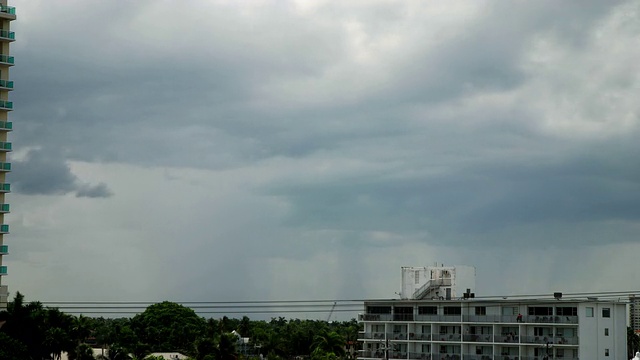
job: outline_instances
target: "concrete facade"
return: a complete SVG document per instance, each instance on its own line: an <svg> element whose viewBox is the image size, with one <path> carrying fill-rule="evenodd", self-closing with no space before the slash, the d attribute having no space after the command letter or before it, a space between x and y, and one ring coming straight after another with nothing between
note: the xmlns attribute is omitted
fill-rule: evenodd
<svg viewBox="0 0 640 360"><path fill-rule="evenodd" d="M626 359L626 329L627 303L617 301L579 300L575 299L555 300L524 299L514 300L503 299L497 300L468 299L464 300L386 300L365 302L365 313L358 316L365 330L358 336L363 345L358 359L457 360L540 360L555 358L569 360Z"/></svg>
<svg viewBox="0 0 640 360"><path fill-rule="evenodd" d="M7 159L8 152L13 148L8 140L8 134L12 129L12 123L8 121L8 114L13 108L13 104L9 100L9 93L13 88L13 81L10 80L9 73L9 68L14 65L14 60L10 53L10 45L15 39L14 33L10 29L11 21L16 20L15 8L7 5L7 0L0 0L0 21L1 25L0 34L0 45L1 49L0 60L0 310L6 309L8 297L8 289L6 285L3 285L3 279L8 273L7 265L3 265L3 258L7 255L9 251L8 247L5 243L5 237L9 232L9 227L6 223L5 216L9 211L9 205L6 201L5 196L10 190L10 186L7 182L6 175L11 169L11 165Z"/></svg>

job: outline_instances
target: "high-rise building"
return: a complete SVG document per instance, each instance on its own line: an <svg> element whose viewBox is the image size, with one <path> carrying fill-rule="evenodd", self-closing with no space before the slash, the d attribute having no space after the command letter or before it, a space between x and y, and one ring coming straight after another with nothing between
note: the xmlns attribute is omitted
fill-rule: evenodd
<svg viewBox="0 0 640 360"><path fill-rule="evenodd" d="M0 0L0 19L1 23L0 34L1 53L0 54L0 310L6 308L8 295L8 291L7 286L2 284L2 278L8 274L7 268L3 263L4 256L8 254L8 247L5 243L5 235L9 233L9 227L5 221L5 216L9 211L9 205L6 201L5 196L10 190L10 186L6 178L7 173L11 170L11 165L8 161L7 156L13 147L8 140L8 134L12 129L12 122L9 121L8 114L13 108L13 104L9 99L9 93L13 88L13 81L10 80L9 73L10 67L14 65L14 58L10 54L10 45L15 39L15 34L10 30L11 21L16 20L15 8L7 5L7 0Z"/></svg>
<svg viewBox="0 0 640 360"><path fill-rule="evenodd" d="M636 334L640 334L640 297L633 295L629 297L629 326L633 329Z"/></svg>

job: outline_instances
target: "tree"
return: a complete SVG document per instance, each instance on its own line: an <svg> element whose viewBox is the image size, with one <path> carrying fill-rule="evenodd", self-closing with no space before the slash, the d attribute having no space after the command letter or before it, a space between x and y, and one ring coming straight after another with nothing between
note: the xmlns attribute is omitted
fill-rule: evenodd
<svg viewBox="0 0 640 360"><path fill-rule="evenodd" d="M627 340L628 358L632 358L635 356L635 352L640 351L640 338L631 327L627 327Z"/></svg>
<svg viewBox="0 0 640 360"><path fill-rule="evenodd" d="M25 345L18 341L1 332L0 333L0 359L5 360L23 360L29 358L29 354Z"/></svg>
<svg viewBox="0 0 640 360"><path fill-rule="evenodd" d="M138 338L141 344L146 344L151 351L180 351L192 356L195 352L194 343L203 334L206 326L204 319L200 318L193 310L176 303L166 301L161 303L151 305L142 313L135 316L131 321L131 326Z"/></svg>
<svg viewBox="0 0 640 360"><path fill-rule="evenodd" d="M345 356L345 341L343 337L334 331L326 331L320 334L319 334L314 337L313 348L314 348L313 353L332 353L338 356Z"/></svg>

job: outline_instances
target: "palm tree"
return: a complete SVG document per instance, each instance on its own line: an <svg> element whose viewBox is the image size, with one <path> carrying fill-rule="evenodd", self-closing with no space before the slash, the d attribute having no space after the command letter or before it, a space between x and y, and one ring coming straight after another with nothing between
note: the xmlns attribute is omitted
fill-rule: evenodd
<svg viewBox="0 0 640 360"><path fill-rule="evenodd" d="M345 356L345 339L341 335L334 331L329 332L325 331L319 334L314 337L314 341L312 346L314 350L312 351L315 353L322 352L327 354L332 353L340 357Z"/></svg>
<svg viewBox="0 0 640 360"><path fill-rule="evenodd" d="M53 355L53 360L60 360L63 351L68 350L70 339L67 333L63 329L56 327L46 330L45 335L45 340L44 345L48 352Z"/></svg>

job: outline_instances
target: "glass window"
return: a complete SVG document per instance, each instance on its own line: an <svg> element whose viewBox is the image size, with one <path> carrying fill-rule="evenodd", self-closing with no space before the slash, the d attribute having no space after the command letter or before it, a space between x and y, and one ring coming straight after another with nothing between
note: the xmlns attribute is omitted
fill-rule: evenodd
<svg viewBox="0 0 640 360"><path fill-rule="evenodd" d="M609 336L609 329L607 328L604 329L604 334L605 336Z"/></svg>
<svg viewBox="0 0 640 360"><path fill-rule="evenodd" d="M462 311L460 306L446 306L442 309L444 310L444 315L461 315Z"/></svg>
<svg viewBox="0 0 640 360"><path fill-rule="evenodd" d="M437 306L421 306L419 307L418 308L418 314L423 315L436 315L437 313Z"/></svg>
<svg viewBox="0 0 640 360"><path fill-rule="evenodd" d="M477 306L479 307L475 307L475 315L486 315L486 307L482 306Z"/></svg>
<svg viewBox="0 0 640 360"><path fill-rule="evenodd" d="M610 308L603 308L602 311L602 317L605 318L610 318Z"/></svg>
<svg viewBox="0 0 640 360"><path fill-rule="evenodd" d="M592 307L586 307L586 317L594 317L594 308Z"/></svg>
<svg viewBox="0 0 640 360"><path fill-rule="evenodd" d="M609 355L609 349L605 349L605 356L608 357Z"/></svg>

